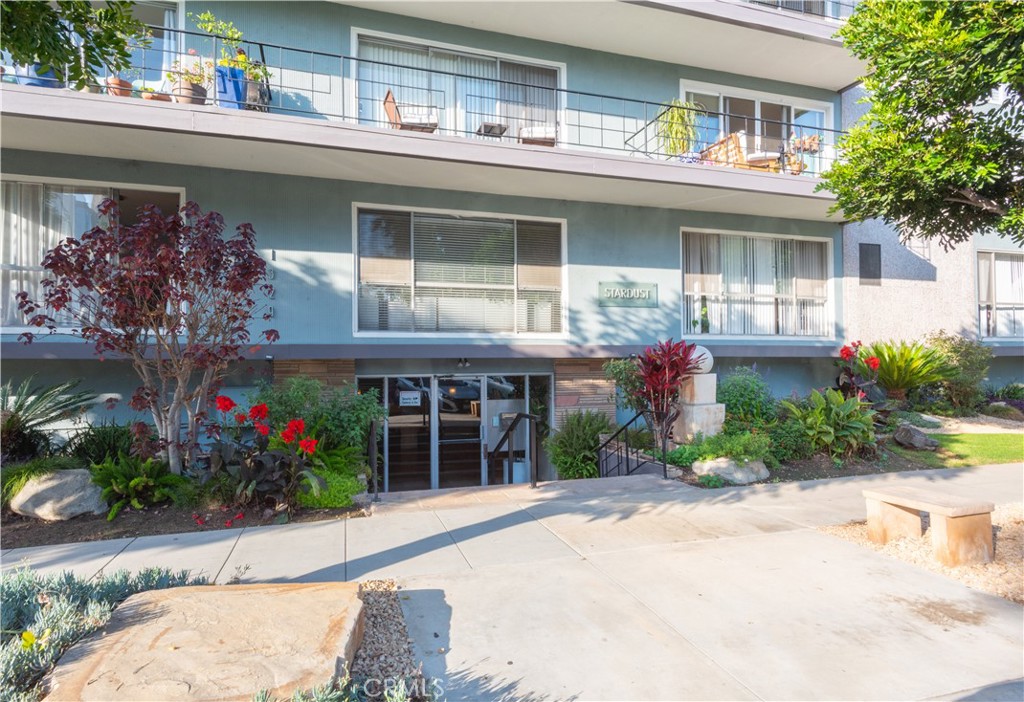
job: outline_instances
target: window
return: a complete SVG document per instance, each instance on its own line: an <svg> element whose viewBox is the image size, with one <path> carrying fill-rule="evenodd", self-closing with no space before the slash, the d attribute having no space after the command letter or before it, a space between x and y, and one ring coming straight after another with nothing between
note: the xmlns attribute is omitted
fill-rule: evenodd
<svg viewBox="0 0 1024 702"><path fill-rule="evenodd" d="M500 333L556 333L562 331L562 240L560 223L414 212L362 209L358 213L358 330L365 331Z"/></svg>
<svg viewBox="0 0 1024 702"><path fill-rule="evenodd" d="M985 252L979 252L978 257L979 314L980 333L984 337L1024 337L1024 254Z"/></svg>
<svg viewBox="0 0 1024 702"><path fill-rule="evenodd" d="M931 254L930 239L925 237L911 236L903 242L907 249L911 251L924 260L931 261Z"/></svg>
<svg viewBox="0 0 1024 702"><path fill-rule="evenodd" d="M484 124L494 125L500 132L487 132L496 136L517 137L524 128L554 127L556 121L558 73L556 69L496 57L438 48L381 38L360 36L358 74L359 110L363 123L385 126L389 123L383 104L386 93L392 90L401 114L438 123L439 132L457 135L476 135L482 133Z"/></svg>
<svg viewBox="0 0 1024 702"><path fill-rule="evenodd" d="M2 186L3 221L0 251L0 318L4 327L25 327L24 318L17 306L16 295L25 290L33 300L40 301L44 295L41 283L44 276L41 262L45 253L67 237L78 236L101 223L97 208L104 198L111 197L112 189L106 188L51 185L36 183L3 181Z"/></svg>
<svg viewBox="0 0 1024 702"><path fill-rule="evenodd" d="M683 232L684 310L684 334L826 336L831 334L828 293L828 246L826 242L712 233Z"/></svg>
<svg viewBox="0 0 1024 702"><path fill-rule="evenodd" d="M860 243L858 251L859 255L859 276L861 284L874 285L881 285L881 246L877 244Z"/></svg>

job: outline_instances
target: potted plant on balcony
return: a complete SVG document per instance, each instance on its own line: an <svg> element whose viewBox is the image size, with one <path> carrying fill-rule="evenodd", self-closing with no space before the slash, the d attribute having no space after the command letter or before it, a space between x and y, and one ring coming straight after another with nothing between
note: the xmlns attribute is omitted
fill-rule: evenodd
<svg viewBox="0 0 1024 702"><path fill-rule="evenodd" d="M118 74L107 76L104 81L107 94L118 97L132 97L133 89L132 79L138 75L138 71L133 68L128 70L119 72Z"/></svg>
<svg viewBox="0 0 1024 702"><path fill-rule="evenodd" d="M199 58L195 49L190 49L187 57L174 62L166 75L168 80L172 87L172 95L175 102L187 104L197 104L202 105L206 103L209 85L213 82L214 68L212 60Z"/></svg>
<svg viewBox="0 0 1024 702"><path fill-rule="evenodd" d="M140 89L141 97L146 100L157 101L163 101L167 102L171 101L170 95L157 91L151 87L144 87Z"/></svg>
<svg viewBox="0 0 1024 702"><path fill-rule="evenodd" d="M215 77L218 103L223 107L238 109L261 109L269 103L269 90L264 88L272 75L265 64L250 59L241 45L243 41L243 34L232 22L220 20L209 11L197 15L189 13L188 17L195 22L197 28L209 34L220 38L220 54L215 71Z"/></svg>
<svg viewBox="0 0 1024 702"><path fill-rule="evenodd" d="M691 151L697 141L697 117L701 110L700 106L690 102L683 102L677 98L672 100L657 118L657 137L660 150L667 155L678 157L681 161L692 162L698 162L700 157Z"/></svg>

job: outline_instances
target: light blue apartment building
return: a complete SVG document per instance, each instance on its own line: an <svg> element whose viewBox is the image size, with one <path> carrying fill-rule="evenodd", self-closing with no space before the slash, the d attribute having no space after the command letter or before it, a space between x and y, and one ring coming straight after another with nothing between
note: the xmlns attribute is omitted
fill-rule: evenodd
<svg viewBox="0 0 1024 702"><path fill-rule="evenodd" d="M301 374L378 389L391 411L384 445L386 490L508 482L509 464L486 460L514 412L538 412L554 425L565 411L592 408L615 412L600 365L668 337L699 342L714 354L718 369L756 362L779 396L833 383L832 358L844 340L906 337L940 328L981 336L998 350L994 380L1018 376L1024 321L1021 249L988 237L953 254L903 244L887 227L844 225L816 177L836 158L836 136L857 114L852 98L863 68L833 36L850 7L832 0L648 2L139 2L138 15L153 28L150 46L135 51L134 88L168 93L167 71L186 62L234 55L236 48L197 30L188 13L210 12L243 30L248 59L266 64L271 77L260 87L224 81L201 105L4 82L2 99L3 238L2 343L4 377L82 378L95 391L128 397L136 382L129 367L97 362L81 340L52 336L25 347L16 341L22 322L12 302L15 291L39 287L38 255L61 238L90 228L96 202L113 195L127 214L144 201L172 209L187 199L223 214L228 223L252 222L276 288L271 323L282 340L259 350L233 375L227 392L241 398L255 380ZM688 139L665 139L674 99L696 105ZM936 319L914 312L914 305L939 300Z"/></svg>

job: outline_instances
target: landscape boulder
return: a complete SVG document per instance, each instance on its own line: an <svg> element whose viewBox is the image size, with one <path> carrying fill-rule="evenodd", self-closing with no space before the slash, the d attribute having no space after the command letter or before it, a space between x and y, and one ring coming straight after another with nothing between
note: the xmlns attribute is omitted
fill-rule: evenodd
<svg viewBox="0 0 1024 702"><path fill-rule="evenodd" d="M893 434L893 440L897 443L908 448L919 450L926 450L935 451L939 445L938 441L928 436L919 429L908 423L905 422L900 424Z"/></svg>
<svg viewBox="0 0 1024 702"><path fill-rule="evenodd" d="M757 460L743 462L727 457L723 457L705 461L697 461L692 466L694 473L699 476L708 475L716 475L733 484L748 484L769 478L769 472L763 461Z"/></svg>
<svg viewBox="0 0 1024 702"><path fill-rule="evenodd" d="M26 484L12 499L10 503L11 510L20 515L50 521L63 521L84 514L107 514L108 508L102 497L101 489L91 481L91 472L86 469L57 470L57 471L30 479Z"/></svg>

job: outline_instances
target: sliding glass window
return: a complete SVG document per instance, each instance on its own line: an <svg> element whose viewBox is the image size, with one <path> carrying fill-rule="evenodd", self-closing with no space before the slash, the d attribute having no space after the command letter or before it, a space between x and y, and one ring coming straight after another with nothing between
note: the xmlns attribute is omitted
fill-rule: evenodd
<svg viewBox="0 0 1024 702"><path fill-rule="evenodd" d="M1024 254L985 252L978 253L979 315L980 334L984 337L1024 337Z"/></svg>
<svg viewBox="0 0 1024 702"><path fill-rule="evenodd" d="M562 331L562 240L560 223L426 213L363 209L358 212L358 253L359 257L358 330L436 333L556 333Z"/></svg>

